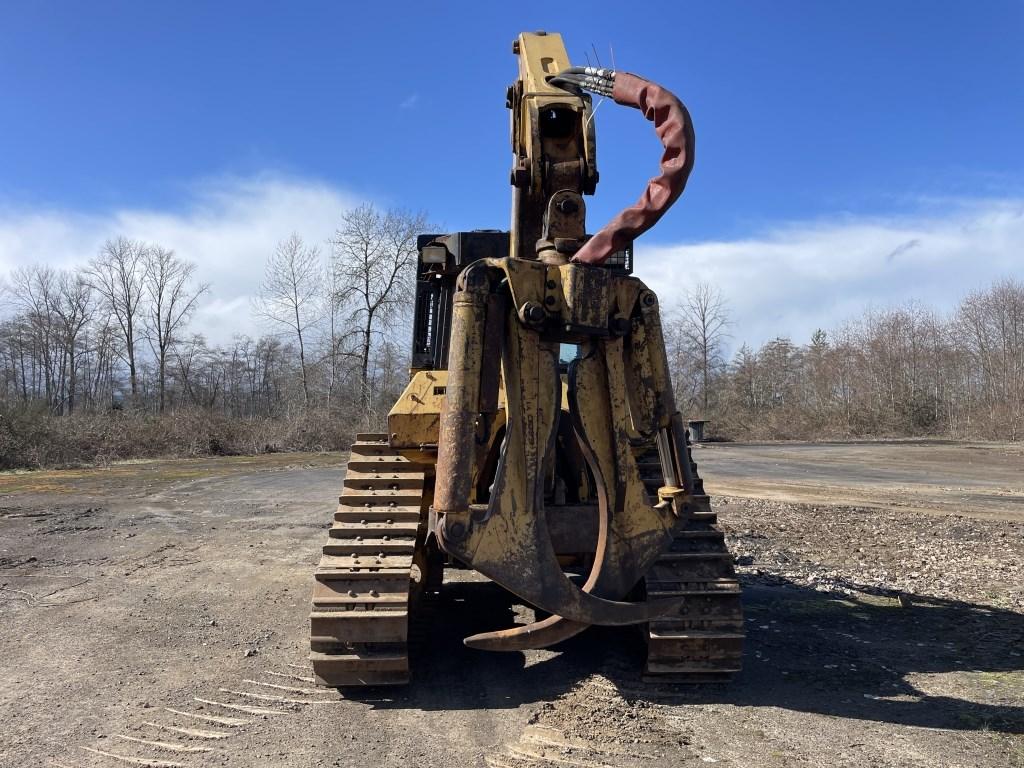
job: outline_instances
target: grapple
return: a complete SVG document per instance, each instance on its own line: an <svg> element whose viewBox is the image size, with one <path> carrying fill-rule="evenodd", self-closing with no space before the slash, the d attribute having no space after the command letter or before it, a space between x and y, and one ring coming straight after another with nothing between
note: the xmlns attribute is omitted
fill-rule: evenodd
<svg viewBox="0 0 1024 768"><path fill-rule="evenodd" d="M603 268L609 256L654 223L681 192L692 163L693 136L685 110L673 95L643 79L602 69L566 67L551 75L532 70L537 61L551 69L565 50L546 57L525 49L534 45L551 47L550 37L520 37L521 87L512 89L513 133L532 138L515 168L524 172L517 188L516 212L534 211L534 218L513 229L512 256L478 261L462 272L453 301L447 395L440 425L436 487L430 525L444 551L552 616L540 623L467 638L467 644L489 649L541 647L569 636L592 624L621 625L645 622L679 607L679 599L624 600L687 522L694 490L682 419L675 408L656 296L639 279ZM586 130L592 114L582 89L592 89L645 111L665 146L661 175L650 182L641 200L592 238L585 236L586 161L593 156L593 133ZM566 419L592 479L597 503L597 543L586 579L579 585L565 573L554 548L545 508L561 419ZM489 498L486 504L471 504L473 480L479 477L494 433L500 385L504 391L504 432ZM664 484L651 504L631 446L652 438L657 444ZM560 348L568 343L579 350L567 367L565 386L560 372ZM531 250L523 235L540 223L540 233ZM576 185L552 190L573 180Z"/></svg>
<svg viewBox="0 0 1024 768"><path fill-rule="evenodd" d="M510 258L479 261L463 273L454 301L446 406L442 413L432 525L443 550L554 617L541 623L467 639L468 644L492 649L542 647L595 624L614 625L640 623L678 607L678 600L622 601L673 540L673 531L687 522L693 489L682 421L674 406L656 297L637 278L617 276L602 268L570 263L558 265ZM598 509L598 537L591 570L581 586L564 574L554 549L545 513L546 469L551 465L563 409L594 482ZM488 503L470 504L470 487L493 436L489 432L488 409L498 401L498 367L505 391L505 431ZM658 502L651 505L631 445L651 437L657 441L665 485L658 490ZM579 354L569 363L565 388L560 375L559 349L563 343L578 344Z"/></svg>

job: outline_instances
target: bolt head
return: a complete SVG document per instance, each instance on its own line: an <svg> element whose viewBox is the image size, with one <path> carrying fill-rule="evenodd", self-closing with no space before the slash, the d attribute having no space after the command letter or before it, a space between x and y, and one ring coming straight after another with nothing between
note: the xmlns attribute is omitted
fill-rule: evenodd
<svg viewBox="0 0 1024 768"><path fill-rule="evenodd" d="M545 319L546 314L543 308L540 304L531 301L526 303L522 309L522 318L528 323L540 323Z"/></svg>

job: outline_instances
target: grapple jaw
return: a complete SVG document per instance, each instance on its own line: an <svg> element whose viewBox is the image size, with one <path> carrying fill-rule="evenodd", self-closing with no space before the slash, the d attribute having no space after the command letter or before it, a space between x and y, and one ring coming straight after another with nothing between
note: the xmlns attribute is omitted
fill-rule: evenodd
<svg viewBox="0 0 1024 768"><path fill-rule="evenodd" d="M446 404L441 419L436 488L431 518L442 549L553 617L535 624L467 638L467 645L497 650L542 647L579 632L588 625L622 625L644 622L678 608L678 598L637 602L624 600L672 541L674 529L686 523L693 489L685 435L674 407L656 298L639 280L598 268L572 264L553 265L516 259L493 259L476 263L464 272L454 302ZM598 516L598 534L589 574L580 587L564 573L553 544L545 507L560 418L567 418L588 470ZM505 429L488 501L474 505L472 497L495 420L501 383L505 394ZM644 440L657 440L665 483L654 500L648 496L632 446ZM581 353L569 366L564 398L558 351L561 343L578 343Z"/></svg>

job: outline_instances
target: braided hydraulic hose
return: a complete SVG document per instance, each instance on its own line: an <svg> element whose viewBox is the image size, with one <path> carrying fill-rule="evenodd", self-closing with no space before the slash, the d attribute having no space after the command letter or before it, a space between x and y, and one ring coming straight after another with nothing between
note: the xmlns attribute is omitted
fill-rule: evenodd
<svg viewBox="0 0 1024 768"><path fill-rule="evenodd" d="M656 133L664 148L660 164L660 174L650 180L644 192L635 204L621 211L582 247L573 258L574 262L600 266L614 253L622 249L655 224L682 193L694 162L695 138L689 113L677 97L665 88L633 74L592 67L573 67L558 74L549 82L568 90L583 89L611 97L619 104L640 109L646 119L654 123Z"/></svg>

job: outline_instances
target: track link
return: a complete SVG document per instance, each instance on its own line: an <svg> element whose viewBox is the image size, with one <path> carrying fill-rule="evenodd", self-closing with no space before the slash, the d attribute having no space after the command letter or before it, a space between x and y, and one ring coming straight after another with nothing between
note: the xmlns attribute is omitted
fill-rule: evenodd
<svg viewBox="0 0 1024 768"><path fill-rule="evenodd" d="M644 579L648 598L684 597L679 611L651 622L647 626L647 642L648 654L644 670L644 680L686 683L723 682L741 669L744 627L739 584L730 554L698 474L696 464L691 461L696 482L693 514L687 525L677 532L669 550L660 557ZM648 489L655 494L662 481L660 464L656 452L644 452L639 463Z"/></svg>
<svg viewBox="0 0 1024 768"><path fill-rule="evenodd" d="M359 434L352 448L340 501L315 577L310 618L310 658L317 683L331 687L405 684L409 681L409 619L423 574L417 556L425 483L425 471L388 446L386 434Z"/></svg>

